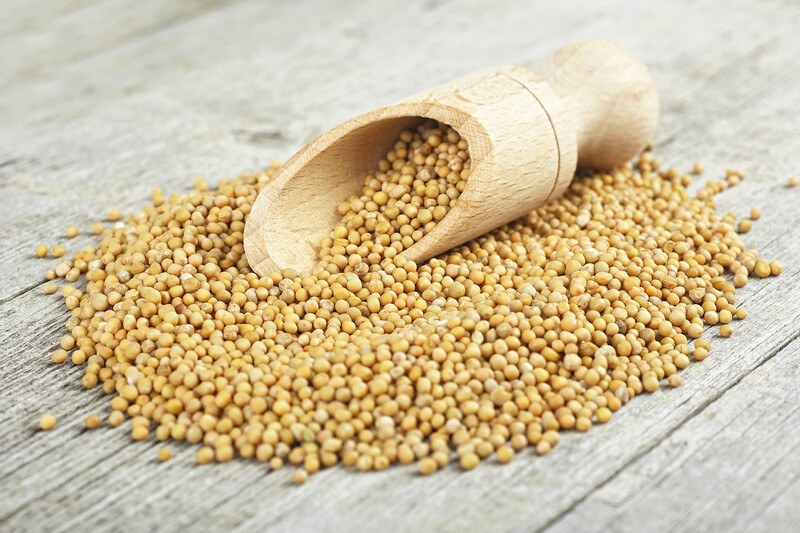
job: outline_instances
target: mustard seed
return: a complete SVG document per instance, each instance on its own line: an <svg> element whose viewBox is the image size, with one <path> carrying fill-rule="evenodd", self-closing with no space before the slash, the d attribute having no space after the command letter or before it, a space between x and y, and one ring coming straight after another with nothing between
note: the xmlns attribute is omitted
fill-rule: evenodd
<svg viewBox="0 0 800 533"><path fill-rule="evenodd" d="M761 209L757 208L753 208L750 212L750 218L753 220L757 220L761 218L762 214L762 213Z"/></svg>
<svg viewBox="0 0 800 533"><path fill-rule="evenodd" d="M497 461L502 464L506 464L510 462L513 458L515 454L514 449L506 445L503 445L498 448L496 453L497 457Z"/></svg>
<svg viewBox="0 0 800 533"><path fill-rule="evenodd" d="M302 469L298 469L293 472L292 477L293 484L300 485L306 482L308 478L309 473Z"/></svg>
<svg viewBox="0 0 800 533"><path fill-rule="evenodd" d="M48 247L44 244L40 244L36 246L35 253L37 257L42 258L46 256L48 251Z"/></svg>
<svg viewBox="0 0 800 533"><path fill-rule="evenodd" d="M93 414L88 415L84 421L84 425L86 429L94 429L98 428L102 425L102 421L99 415L95 413L91 413Z"/></svg>
<svg viewBox="0 0 800 533"><path fill-rule="evenodd" d="M480 459L477 454L472 452L468 452L460 457L460 464L463 470L472 470L480 463Z"/></svg>
<svg viewBox="0 0 800 533"><path fill-rule="evenodd" d="M40 416L39 422L39 428L44 431L52 430L57 424L57 420L55 416L51 413L47 413Z"/></svg>
<svg viewBox="0 0 800 533"><path fill-rule="evenodd" d="M402 134L363 180L361 190L338 205L338 221L320 244L319 263L304 276L288 269L260 277L250 270L243 245L245 223L259 191L274 178L277 168L221 181L215 188L200 180L190 192L168 198L154 190L152 204L120 223L98 228L99 242L60 262L49 277L85 282L85 293L71 286L62 292L69 315L66 334L52 360L83 365L83 387L100 387L110 398L109 426L119 426L130 417L132 438L147 439L152 428L158 441L179 440L198 446L197 463L253 458L277 470L289 461L303 477L340 463L366 472L414 462L423 476L445 468L454 453L465 470L494 455L501 464L529 446L542 456L555 447L561 430L588 431L594 423L604 424L636 394L658 390L661 378L674 387L680 371L694 361L704 360L711 346L701 336L705 325L726 324L747 314L735 306L737 291L752 276L781 274L780 263L768 263L742 242L735 216L716 214L713 196L742 179L740 171L703 184L693 199L686 190L690 177L660 164L649 152L619 170L576 177L566 194L507 225L421 264L406 260L402 253L436 227L469 183L471 161L467 144L450 126L427 122Z"/></svg>
<svg viewBox="0 0 800 533"><path fill-rule="evenodd" d="M772 273L772 269L767 261L762 259L758 259L755 264L754 271L757 277L764 278L769 277Z"/></svg>
<svg viewBox="0 0 800 533"><path fill-rule="evenodd" d="M52 362L56 364L60 364L64 363L69 356L69 354L66 350L62 349L57 349L59 350L54 351L51 357Z"/></svg>
<svg viewBox="0 0 800 533"><path fill-rule="evenodd" d="M161 462L165 462L171 459L172 458L172 454L171 450L167 447L164 447L159 450L158 454L158 458Z"/></svg>
<svg viewBox="0 0 800 533"><path fill-rule="evenodd" d="M112 222L120 221L122 217L122 215L119 209L115 208L112 208L107 211L107 219Z"/></svg>
<svg viewBox="0 0 800 533"><path fill-rule="evenodd" d="M599 407L596 413L596 417L598 422L602 424L606 423L611 420L612 416L613 416L611 410L606 407Z"/></svg>
<svg viewBox="0 0 800 533"><path fill-rule="evenodd" d="M51 249L50 253L52 257L57 258L64 256L66 254L66 250L64 246L60 245L54 245Z"/></svg>
<svg viewBox="0 0 800 533"><path fill-rule="evenodd" d="M419 462L418 466L420 474L425 475L429 475L437 471L439 467L437 462L433 458L429 457L423 457Z"/></svg>
<svg viewBox="0 0 800 533"><path fill-rule="evenodd" d="M732 328L729 324L725 324L720 327L719 333L721 337L730 337L732 334Z"/></svg>
<svg viewBox="0 0 800 533"><path fill-rule="evenodd" d="M748 219L741 219L738 223L737 228L737 232L740 233L746 233L750 231L752 227L752 221Z"/></svg>
<svg viewBox="0 0 800 533"><path fill-rule="evenodd" d="M76 237L79 233L79 228L73 225L71 225L66 228L66 237L71 239L72 238Z"/></svg>
<svg viewBox="0 0 800 533"><path fill-rule="evenodd" d="M196 462L199 464L207 464L213 461L214 457L214 452L212 448L207 446L204 446L199 449L196 454Z"/></svg>
<svg viewBox="0 0 800 533"><path fill-rule="evenodd" d="M793 176L788 179L787 185L789 188L793 188L800 184L800 178L799 180L797 176Z"/></svg>
<svg viewBox="0 0 800 533"><path fill-rule="evenodd" d="M47 284L43 286L42 291L45 294L50 295L55 294L58 290L58 286L54 284Z"/></svg>

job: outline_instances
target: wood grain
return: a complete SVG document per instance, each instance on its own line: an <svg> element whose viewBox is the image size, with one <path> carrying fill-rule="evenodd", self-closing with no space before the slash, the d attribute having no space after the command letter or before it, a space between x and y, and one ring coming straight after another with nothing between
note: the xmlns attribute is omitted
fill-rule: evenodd
<svg viewBox="0 0 800 533"><path fill-rule="evenodd" d="M724 3L709 0L662 3L586 2L565 3L507 2L492 8L481 2L425 2L405 4L402 16L388 3L242 2L190 19L167 30L135 36L126 44L59 66L0 92L0 333L0 530L145 530L189 528L199 531L237 530L499 530L601 530L615 518L615 528L713 530L720 526L753 530L792 530L799 521L800 462L796 453L796 365L800 312L800 189L785 189L787 176L799 173L800 107L797 100L798 12L792 1ZM467 474L452 468L424 480L405 467L374 474L357 474L337 467L314 476L300 488L290 487L288 470L269 475L257 463L241 462L195 467L192 448L172 445L176 457L165 465L156 462L157 444L130 442L126 429L80 430L84 414L106 410L107 399L80 390L79 370L49 365L48 356L62 331L66 313L57 301L35 289L48 262L31 257L36 242L55 242L70 222L86 226L112 204L132 209L144 203L152 186L181 191L197 173L215 179L265 165L273 157L286 157L313 136L354 115L473 70L501 62L533 67L548 51L574 39L605 37L630 49L651 67L662 98L662 116L655 144L662 159L687 169L700 159L707 169L700 181L719 175L729 166L747 170L745 182L719 196L719 209L743 215L756 206L765 212L744 241L787 266L781 278L751 282L739 293L749 315L727 340L708 332L713 348L708 359L683 371L684 386L636 398L609 423L584 435L568 434L548 457L520 454L509 467L486 464ZM47 409L59 416L59 426L48 434L34 431L38 415ZM34 27L48 21L28 15L19 17ZM72 250L90 241L84 236L68 243Z"/></svg>

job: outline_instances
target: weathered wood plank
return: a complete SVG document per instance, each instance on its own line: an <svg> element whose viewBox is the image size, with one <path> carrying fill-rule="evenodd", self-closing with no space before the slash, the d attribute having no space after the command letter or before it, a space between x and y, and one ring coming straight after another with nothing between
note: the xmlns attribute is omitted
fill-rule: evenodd
<svg viewBox="0 0 800 533"><path fill-rule="evenodd" d="M695 531L788 531L797 527L797 499L800 475L800 389L796 386L800 378L800 341L795 334L794 340L728 390L718 400L699 412L647 454L632 464L552 525L552 531L569 531L589 525L594 530L639 531L644 522L653 530L670 531L684 529L689 525ZM785 523L786 528L772 521Z"/></svg>
<svg viewBox="0 0 800 533"><path fill-rule="evenodd" d="M513 3L490 9L484 3L410 4L398 21L384 2L350 8L347 2L290 5L242 4L188 22L167 35L155 34L50 73L22 88L0 90L0 109L10 113L0 126L0 209L4 216L0 237L0 299L0 406L0 523L5 530L91 528L145 530L160 527L217 530L221 528L295 530L459 529L530 530L561 522L621 478L658 501L665 487L651 483L652 475L624 476L680 433L692 438L703 416L774 361L782 346L800 332L800 228L795 214L800 195L783 187L788 174L796 173L800 115L793 92L799 76L791 66L797 55L796 25L782 1L754 4L743 10L725 10L715 1L663 5L612 4L625 23L606 17L595 3L577 2L568 25L561 7ZM576 37L605 36L633 49L652 66L664 100L662 125L656 143L665 160L687 168L699 158L714 175L729 165L747 169L751 177L720 197L720 207L742 214L753 205L766 211L745 241L787 265L782 278L751 283L740 294L750 314L730 339L716 339L709 359L684 371L684 387L636 398L609 423L584 435L568 434L551 454L541 459L526 451L509 466L484 465L467 474L452 468L424 480L405 467L378 474L356 474L337 467L315 476L303 487L290 488L288 471L268 475L262 466L241 461L197 468L191 448L171 445L177 456L167 464L157 464L155 443L130 443L125 429L81 431L82 416L93 410L105 410L106 400L80 390L78 370L51 366L46 361L62 330L65 313L53 300L30 288L46 263L29 258L37 240L51 241L70 222L85 226L98 215L96 204L139 207L153 185L178 190L197 172L213 178L264 165L274 155L284 155L317 132L355 113L478 67L500 62L531 64L554 46ZM788 487L764 511L776 525L798 523L793 503L800 490L797 480L777 477ZM39 413L53 409L61 423L50 433L34 432ZM782 466L791 472L797 457L787 456L774 470L758 472L769 481ZM738 438L756 440L760 426L741 425ZM63 99L59 83L78 87L75 98ZM700 528L716 524L705 512L692 524ZM742 513L755 513L743 489ZM713 506L715 493L703 496Z"/></svg>
<svg viewBox="0 0 800 533"><path fill-rule="evenodd" d="M32 78L44 75L62 66L123 44L152 32L162 31L186 19L198 16L226 4L226 0L187 0L175 2L120 0L92 3L47 2L38 7L30 2L5 9L0 26L0 50L4 50L3 57L3 74L0 78L0 88L22 83ZM58 17L58 7L67 11ZM6 27L12 23L16 24L11 28ZM16 18L22 14L22 21Z"/></svg>
<svg viewBox="0 0 800 533"><path fill-rule="evenodd" d="M3 15L0 19L0 36L9 36L37 30L57 18L78 12L86 8L97 4L104 0L65 0L58 2L53 2L49 0L5 0L3 4Z"/></svg>

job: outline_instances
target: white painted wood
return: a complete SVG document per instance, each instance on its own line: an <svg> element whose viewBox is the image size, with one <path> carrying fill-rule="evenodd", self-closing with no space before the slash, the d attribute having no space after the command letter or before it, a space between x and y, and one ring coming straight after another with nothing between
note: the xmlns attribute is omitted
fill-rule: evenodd
<svg viewBox="0 0 800 533"><path fill-rule="evenodd" d="M166 30L186 20L218 8L228 2L224 0L182 0L177 2L154 0L128 0L96 1L85 0L81 1L43 1L9 2L0 9L0 49L2 53L3 74L0 78L0 88L21 83L46 74L66 64L77 62L96 53L104 52L151 33Z"/></svg>
<svg viewBox="0 0 800 533"><path fill-rule="evenodd" d="M672 517L626 514L640 529L665 524L708 531L720 523L717 511L764 519L741 522L752 530L797 526L800 465L795 454L779 455L798 437L789 408L796 370L778 362L796 358L797 344L785 344L800 332L800 189L786 190L786 177L800 173L797 157L800 132L797 11L792 0L728 3L706 0L663 3L591 2L587 0L565 4L518 2L405 3L401 11L385 2L248 2L229 6L93 55L0 90L0 411L0 530L147 530L152 528L318 530L536 530L550 525L560 531L577 516L583 529L598 529L616 510L591 504L606 499L609 486L649 495L648 505L680 506ZM132 209L146 201L151 187L180 190L198 173L214 179L264 165L273 157L286 157L312 137L348 117L470 71L498 63L535 66L548 51L577 38L606 37L630 49L651 67L663 102L655 145L663 159L689 169L697 159L706 165L705 179L731 166L749 171L745 182L719 196L720 209L745 214L754 206L765 212L744 241L786 264L781 278L752 282L739 293L750 314L728 340L713 336L710 358L685 370L683 387L636 398L608 424L581 435L568 433L548 457L520 454L509 467L486 464L465 474L452 467L431 478L418 478L409 467L358 475L337 467L315 476L300 488L290 487L288 470L270 475L258 464L239 461L203 467L194 466L192 448L172 446L177 456L167 464L157 464L155 443L131 443L125 429L80 430L85 413L106 410L107 399L80 390L78 371L46 363L62 329L66 311L34 288L48 262L31 257L37 241L52 243L70 222L85 227L109 205ZM770 459L743 463L742 469L764 479L740 484L737 493L705 491L696 476L700 465L686 453L665 461L663 451L674 453L674 438L683 438L708 458L715 456L701 441L712 440L720 458L756 453L760 439ZM763 416L767 425L751 424L736 411L746 391L762 391L773 383L782 393L760 395L749 416ZM48 433L34 432L38 415L47 410L57 413L60 426ZM665 476L689 492L683 501L647 467L671 465ZM730 428L702 418L712 412L732 420ZM73 249L90 241L84 236L68 243ZM692 522L679 521L685 504ZM774 492L756 494L774 480Z"/></svg>
<svg viewBox="0 0 800 533"><path fill-rule="evenodd" d="M657 531L687 530L704 531L788 531L797 529L797 497L800 486L800 408L800 340L796 333L793 340L710 404L698 412L644 456L619 473L552 525L551 531L584 530L589 523L592 530L641 531L642 523Z"/></svg>

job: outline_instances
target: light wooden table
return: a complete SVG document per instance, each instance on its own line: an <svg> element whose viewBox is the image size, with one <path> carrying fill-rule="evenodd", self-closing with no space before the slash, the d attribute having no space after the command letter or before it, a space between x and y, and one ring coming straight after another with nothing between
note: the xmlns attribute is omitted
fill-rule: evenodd
<svg viewBox="0 0 800 533"><path fill-rule="evenodd" d="M490 2L429 0L421 2L277 1L3 0L0 14L0 529L149 531L153 529L329 531L593 530L798 531L800 519L800 189L786 190L787 177L800 172L800 10L796 0L639 2ZM719 197L719 209L742 215L759 206L765 214L744 240L786 266L782 277L751 282L739 294L750 315L728 340L708 331L714 347L708 359L683 371L684 386L635 398L610 423L582 435L566 434L551 454L541 458L527 451L505 468L489 462L466 474L453 467L428 479L416 476L412 467L365 475L338 468L324 471L299 488L290 486L288 469L271 475L255 461L196 467L192 448L172 445L177 457L164 465L156 462L157 443L131 443L126 430L81 431L84 415L107 407L107 399L81 390L78 369L47 363L67 315L55 298L41 294L42 273L56 262L34 258L35 244L61 241L67 224L86 228L112 205L132 210L144 204L154 186L181 192L197 174L213 180L264 166L274 157L285 158L312 137L352 115L482 67L510 62L533 68L548 52L573 39L605 37L629 48L651 66L662 96L662 119L654 144L663 161L685 169L702 160L706 179L732 167L747 170L747 180ZM59 415L60 425L48 434L35 431L38 416L48 409ZM71 251L92 241L87 231L68 245Z"/></svg>

